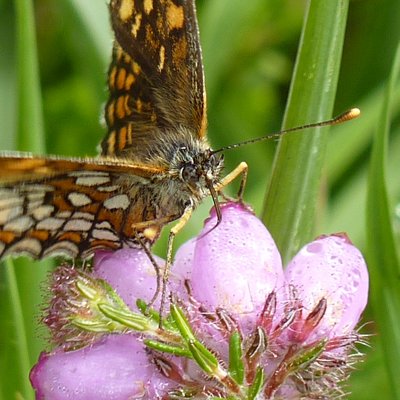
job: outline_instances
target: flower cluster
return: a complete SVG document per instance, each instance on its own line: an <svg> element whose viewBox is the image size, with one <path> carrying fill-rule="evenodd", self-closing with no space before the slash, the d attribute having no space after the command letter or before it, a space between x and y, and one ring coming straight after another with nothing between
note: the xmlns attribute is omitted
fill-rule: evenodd
<svg viewBox="0 0 400 400"><path fill-rule="evenodd" d="M45 319L58 346L54 351L42 354L31 373L31 381L39 399L55 400L72 399L177 399L182 398L205 399L303 399L340 397L343 393L343 383L360 354L355 347L363 338L354 330L366 305L368 290L368 274L364 259L344 234L320 237L300 250L284 271L280 255L272 237L260 221L243 204L227 203L222 208L222 221L215 229L216 217L214 211L206 222L202 233L178 249L167 290L172 293L170 313L159 325L159 314L154 310L148 310L138 299L149 301L154 293L156 282L154 270L146 254L139 250L121 250L114 253L100 252L96 254L93 272L85 273L68 266L59 267L52 284L54 296Z"/></svg>

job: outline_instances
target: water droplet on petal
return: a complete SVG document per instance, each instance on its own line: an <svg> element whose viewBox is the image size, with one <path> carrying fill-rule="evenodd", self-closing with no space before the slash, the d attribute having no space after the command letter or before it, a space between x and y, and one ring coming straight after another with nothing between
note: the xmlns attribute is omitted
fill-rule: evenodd
<svg viewBox="0 0 400 400"><path fill-rule="evenodd" d="M322 251L323 249L323 245L321 243L317 242L312 242L306 246L306 250L311 253L318 253Z"/></svg>

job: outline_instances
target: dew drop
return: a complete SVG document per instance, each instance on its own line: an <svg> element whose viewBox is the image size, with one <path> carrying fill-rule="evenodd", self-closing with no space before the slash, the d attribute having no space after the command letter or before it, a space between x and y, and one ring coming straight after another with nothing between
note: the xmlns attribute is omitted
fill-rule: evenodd
<svg viewBox="0 0 400 400"><path fill-rule="evenodd" d="M311 253L318 253L322 251L323 250L323 246L322 244L318 242L314 242L307 245L306 250Z"/></svg>

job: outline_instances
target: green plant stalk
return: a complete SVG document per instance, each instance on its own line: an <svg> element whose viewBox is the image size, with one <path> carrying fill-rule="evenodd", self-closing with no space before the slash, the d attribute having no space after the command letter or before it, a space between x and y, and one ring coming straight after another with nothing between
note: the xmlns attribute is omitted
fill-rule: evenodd
<svg viewBox="0 0 400 400"><path fill-rule="evenodd" d="M31 367L28 348L28 338L27 338L24 320L17 284L13 263L9 259L4 262L6 271L6 283L9 295L13 318L13 323L15 327L16 354L16 358L18 361L18 369L20 372L19 377L21 384L19 389L23 395L24 399L33 399L32 389L27 378Z"/></svg>
<svg viewBox="0 0 400 400"><path fill-rule="evenodd" d="M379 126L376 133L371 156L368 183L367 206L367 255L371 284L374 315L380 328L379 333L381 337L392 392L391 399L400 399L400 382L398 378L398 361L400 357L399 345L400 341L400 285L398 277L400 272L400 264L391 219L391 209L386 186L386 167L391 110L395 93L395 89L400 71L400 43L394 59L392 71L384 98Z"/></svg>
<svg viewBox="0 0 400 400"><path fill-rule="evenodd" d="M275 159L270 184L266 195L262 217L278 245L285 263L295 254L300 247L312 238L315 220L315 215L327 142L327 129L323 128L285 135L281 138ZM330 118L333 108L339 72L348 6L348 0L311 0L306 15L283 124L283 128L287 128Z"/></svg>
<svg viewBox="0 0 400 400"><path fill-rule="evenodd" d="M17 50L18 92L18 131L17 144L18 150L38 152L43 152L45 147L44 130L39 73L36 37L34 18L33 3L29 0L16 0L17 26Z"/></svg>
<svg viewBox="0 0 400 400"><path fill-rule="evenodd" d="M15 0L16 20L17 70L17 126L15 142L18 150L33 151L37 153L44 153L44 139L42 107L39 74L34 17L33 2L29 0ZM17 368L20 377L18 388L12 389L11 398L17 390L25 400L33 399L34 395L29 383L29 371L43 345L37 338L37 320L31 317L37 314L37 306L41 301L39 286L46 276L49 263L40 267L29 260L24 259L17 262L7 262L7 268L8 282L11 286L7 292L11 303L12 317L15 329L9 333L11 340L16 342L16 351L18 355L19 364Z"/></svg>

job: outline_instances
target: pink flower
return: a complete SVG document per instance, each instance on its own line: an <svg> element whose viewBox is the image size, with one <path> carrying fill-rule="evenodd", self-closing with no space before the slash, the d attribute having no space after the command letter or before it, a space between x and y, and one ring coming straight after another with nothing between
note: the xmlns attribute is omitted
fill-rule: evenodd
<svg viewBox="0 0 400 400"><path fill-rule="evenodd" d="M368 272L363 257L344 235L333 235L320 238L302 248L283 272L281 259L273 239L259 220L242 204L228 203L222 206L222 220L218 227L214 211L206 222L202 233L178 249L168 286L180 308L172 307L173 327L165 321L164 330L160 331L157 324L138 314L136 304L137 297L149 302L155 290L155 275L153 267L144 252L137 250L123 250L112 253L101 252L96 255L93 276L84 275L80 284L89 289L79 290L89 295L80 301L78 291L72 289L72 303L65 294L51 304L45 322L56 331L53 335L57 344L67 349L88 343L87 333L80 335L78 328L90 329L94 345L67 352L60 348L41 357L30 376L38 399L57 400L71 398L71 393L77 393L75 399L101 399L102 393L108 393L110 399L151 399L190 394L204 399L210 396L245 398L251 389L262 398L282 397L288 399L337 395L341 393L341 386L357 356L350 355L356 342L362 339L354 329L367 302L368 286ZM52 290L58 295L66 288L70 291L71 281L56 279ZM104 279L113 287L131 311L104 285L94 280L92 276ZM103 332L116 332L99 340ZM144 342L154 350L145 350ZM59 321L67 322L61 330Z"/></svg>
<svg viewBox="0 0 400 400"><path fill-rule="evenodd" d="M149 362L148 357L143 346L133 335L109 335L101 339L92 345L76 351L65 352L59 349L49 354L42 353L38 362L31 372L30 378L33 386L36 390L36 398L46 400L82 399L91 400L143 399L151 387L152 392L157 391L154 378L161 377Z"/></svg>

